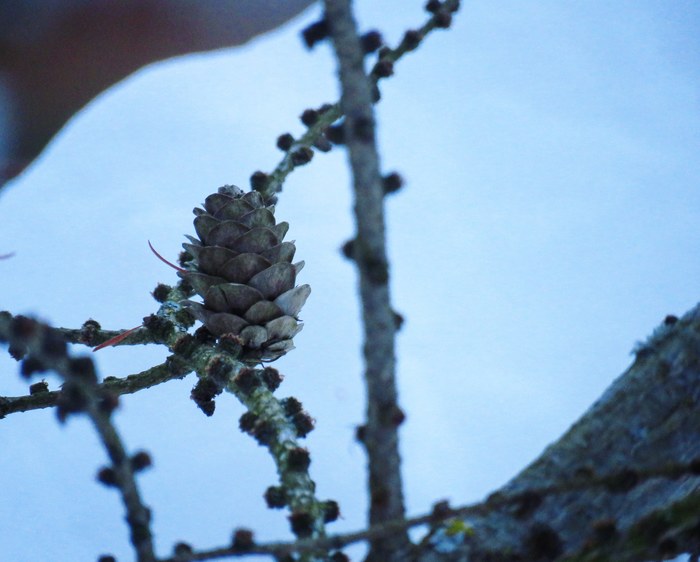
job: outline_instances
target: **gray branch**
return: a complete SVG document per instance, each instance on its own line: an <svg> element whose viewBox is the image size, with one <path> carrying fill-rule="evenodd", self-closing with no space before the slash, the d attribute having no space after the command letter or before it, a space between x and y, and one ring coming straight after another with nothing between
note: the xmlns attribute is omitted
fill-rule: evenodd
<svg viewBox="0 0 700 562"><path fill-rule="evenodd" d="M367 396L367 421L360 434L369 458L370 525L403 517L404 505L398 445L398 426L404 418L398 405L395 369L395 320L390 301L389 283L389 267L386 251L383 188L375 137L375 122L372 105L372 85L364 69L364 55L352 14L349 0L325 0L325 18L329 27L339 65L339 75L342 88L341 107L346 117L344 130L353 177L355 219L357 227L353 255L359 270L364 336L365 380ZM403 560L410 543L404 530L372 542L369 560Z"/></svg>

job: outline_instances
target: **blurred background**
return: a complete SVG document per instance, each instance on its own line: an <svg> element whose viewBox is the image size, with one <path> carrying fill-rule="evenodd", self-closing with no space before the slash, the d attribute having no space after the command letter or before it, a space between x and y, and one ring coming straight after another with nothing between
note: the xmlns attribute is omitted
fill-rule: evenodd
<svg viewBox="0 0 700 562"><path fill-rule="evenodd" d="M398 339L399 398L408 416L401 433L407 508L415 516L445 497L455 505L479 500L512 477L566 430L632 361L631 349L671 313L680 315L695 305L700 294L700 167L700 4L690 1L635 0L614 2L474 0L464 2L451 30L435 33L396 66L396 76L382 82L378 133L384 172L401 172L406 188L386 200L394 305L407 319ZM167 258L175 260L185 235L193 233L191 209L222 184L247 185L252 171L271 171L283 154L274 146L278 134L304 132L298 117L304 109L338 99L334 60L328 43L307 52L298 33L321 14L316 5L288 25L241 48L171 60L141 70L94 100L55 138L41 157L0 196L0 254L16 253L0 263L0 309L35 315L58 326L78 327L90 317L109 329L131 328L158 308L150 293L158 282L174 283L177 275L149 252L147 239ZM344 149L335 149L290 175L277 206L277 219L289 221L299 257L307 262L299 281L313 286L295 351L274 364L286 377L277 395L298 397L318 424L307 440L319 497L338 500L343 516L329 532L356 530L366 524L365 455L352 436L364 417L361 342L355 271L338 250L353 233L351 193ZM220 396L214 416L207 419L188 397L196 378L190 376L123 399L115 420L129 450L147 449L155 465L138 479L145 501L152 509L157 553L165 557L179 540L199 549L227 545L234 527L252 527L258 540L292 539L285 513L267 509L261 495L278 481L267 451L237 429L243 409L231 395ZM92 560L109 552L122 561L133 560L118 494L94 481L107 458L88 420L76 416L60 427L52 410L12 415L0 421L0 522L5 561ZM378 28L391 46L426 19L422 0L358 0L356 6L362 29ZM166 353L158 348L123 347L96 353L100 375L126 376L162 361ZM0 353L0 395L15 396L29 391L12 359ZM60 380L47 374L51 390Z"/></svg>

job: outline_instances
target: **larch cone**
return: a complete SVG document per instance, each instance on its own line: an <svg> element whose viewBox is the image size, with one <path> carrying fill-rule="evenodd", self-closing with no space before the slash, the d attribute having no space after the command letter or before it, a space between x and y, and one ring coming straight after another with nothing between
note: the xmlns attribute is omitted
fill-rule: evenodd
<svg viewBox="0 0 700 562"><path fill-rule="evenodd" d="M311 290L308 284L296 286L296 278L305 262L292 263L296 248L294 242L284 241L289 225L285 222L276 223L273 206L266 206L262 196L256 191L246 192L234 186L225 186L206 198L203 209L194 208L194 225L198 238L188 236L191 243L182 244L191 259L185 262L186 271L178 273L202 298L202 302L186 301L187 309L215 336L230 335L235 337L243 348L243 360L273 361L294 348L293 338L304 326L297 317Z"/></svg>

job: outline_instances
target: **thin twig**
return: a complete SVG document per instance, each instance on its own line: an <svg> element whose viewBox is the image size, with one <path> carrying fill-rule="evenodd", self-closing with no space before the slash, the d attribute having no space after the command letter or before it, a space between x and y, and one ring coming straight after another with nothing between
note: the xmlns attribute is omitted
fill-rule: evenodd
<svg viewBox="0 0 700 562"><path fill-rule="evenodd" d="M294 143L285 153L282 159L270 174L263 188L259 190L266 200L282 190L282 186L287 177L297 166L294 162L293 154L302 148L310 148L321 138L325 130L342 116L340 104L336 103L331 106L325 111L321 113L319 119L298 139Z"/></svg>
<svg viewBox="0 0 700 562"><path fill-rule="evenodd" d="M130 332L126 338L114 344L114 346L133 345L138 345L154 343L163 343L151 331L143 327L120 330L102 330L97 323L93 321L88 321L80 329L64 328L54 328L60 332L69 343L80 344L92 347L96 347L127 332Z"/></svg>
<svg viewBox="0 0 700 562"><path fill-rule="evenodd" d="M297 166L294 161L294 154L301 149L310 148L322 138L326 129L344 115L340 102L325 105L316 122L308 128L304 134L292 144L274 170L268 174L265 183L258 190L266 200L282 190L282 186L286 178ZM404 37L396 48L383 50L382 59L395 63L408 53L415 50L422 41L433 31L442 27L439 25L440 15L433 15L410 35L411 39ZM445 11L450 12L456 11L459 5L459 0L448 0L443 4ZM386 78L373 73L369 77L373 87L381 80Z"/></svg>
<svg viewBox="0 0 700 562"><path fill-rule="evenodd" d="M331 36L338 60L340 80L342 87L341 106L346 117L344 131L353 177L355 218L357 230L352 254L359 269L364 335L365 380L367 396L367 420L361 435L369 458L369 490L371 498L369 520L371 525L402 518L405 513L398 446L398 426L404 418L398 404L395 370L395 320L389 293L389 266L386 252L383 187L375 138L375 122L372 104L372 85L363 68L364 55L353 18L349 0L325 0L325 19L331 30ZM410 544L407 533L402 532L372 542L369 560L405 560Z"/></svg>
<svg viewBox="0 0 700 562"><path fill-rule="evenodd" d="M124 378L112 377L106 377L102 383L98 385L98 391L105 390L115 395L131 394L174 379L182 379L190 371L184 372L175 366L179 364L176 356L171 356L163 363L145 370L139 373L130 375ZM56 406L60 396L60 391L41 391L34 394L16 397L0 397L0 419L10 414L52 407Z"/></svg>

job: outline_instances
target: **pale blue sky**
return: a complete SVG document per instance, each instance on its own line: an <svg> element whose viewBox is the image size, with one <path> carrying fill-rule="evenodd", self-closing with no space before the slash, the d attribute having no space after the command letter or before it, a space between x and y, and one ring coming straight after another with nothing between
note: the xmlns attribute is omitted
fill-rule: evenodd
<svg viewBox="0 0 700 562"><path fill-rule="evenodd" d="M401 401L409 416L401 432L408 508L415 515L447 496L455 505L476 500L502 484L558 437L631 362L630 350L669 313L683 314L700 296L700 190L700 5L692 1L465 1L452 30L436 34L397 66L397 75L385 83L378 112L381 155L385 171L398 170L406 179L406 189L387 201L394 303L408 319L398 341ZM95 100L56 138L42 158L0 197L0 254L15 250L16 256L0 263L3 286L0 309L36 314L58 325L77 326L90 316L109 328L132 328L157 307L149 294L158 281L175 282L175 274L149 253L147 239L166 257L174 258L191 227L191 209L222 183L245 185L253 170L270 170L282 155L273 145L280 132L301 133L300 112L337 97L333 62L327 45L307 53L297 32L319 14L316 7L298 21L244 48L172 61L145 69ZM353 427L363 420L360 342L354 271L337 250L353 231L345 153L338 149L292 174L281 196L276 216L290 222L299 257L307 262L300 281L313 286L295 351L275 365L287 376L278 395L297 395L318 422L308 440L320 496L339 500L344 518L328 530L355 530L364 524L364 451L353 442ZM207 548L226 543L234 526L254 527L260 539L289 538L285 515L267 510L260 496L276 477L265 451L235 429L242 409L231 396L219 398L214 418L205 418L188 398L193 377L124 399L116 420L130 449L148 448L156 466L139 481L153 511L158 553L164 556L179 539ZM6 492L0 510L3 549L9 561L94 560L101 551L132 560L117 494L94 483L94 474L106 459L87 421L78 418L59 428L52 412L32 412L0 420L0 479ZM378 27L392 43L423 19L421 0L358 1L363 27ZM102 375L123 375L145 368L165 355L159 349L105 349L96 356ZM11 360L0 356L1 395L26 393Z"/></svg>

